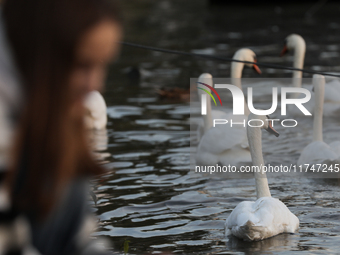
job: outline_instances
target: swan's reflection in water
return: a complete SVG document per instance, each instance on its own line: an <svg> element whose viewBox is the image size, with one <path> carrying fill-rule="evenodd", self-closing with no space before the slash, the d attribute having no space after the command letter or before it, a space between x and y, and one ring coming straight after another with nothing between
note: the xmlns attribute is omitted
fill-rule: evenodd
<svg viewBox="0 0 340 255"><path fill-rule="evenodd" d="M98 130L89 130L89 133L88 131L90 146L91 146L93 150L93 154L96 159L102 163L106 163L105 160L106 158L110 157L111 154L107 152L109 138L108 137L108 133L107 129L102 129Z"/></svg>
<svg viewBox="0 0 340 255"><path fill-rule="evenodd" d="M299 250L299 242L298 237L297 239L298 234L281 234L261 241L253 242L247 242L237 238L233 236L228 236L225 243L229 250L233 251L244 252L244 254L252 254L255 252L266 252L266 254L277 254L278 251L286 251Z"/></svg>

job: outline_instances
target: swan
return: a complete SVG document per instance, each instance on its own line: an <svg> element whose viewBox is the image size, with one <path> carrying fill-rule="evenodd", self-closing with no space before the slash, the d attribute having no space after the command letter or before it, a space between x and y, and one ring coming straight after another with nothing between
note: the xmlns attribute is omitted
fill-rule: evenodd
<svg viewBox="0 0 340 255"><path fill-rule="evenodd" d="M230 214L225 223L225 236L233 235L246 241L257 241L272 237L281 233L295 233L299 227L299 219L288 209L284 203L277 199L272 197L270 192L266 175L262 170L254 173L255 178L257 199L256 201L244 201L237 205L235 209ZM270 122L268 122L266 116L258 116L251 113L248 119L252 119L254 125L259 126L264 123L262 127L247 127L247 132L253 165L261 168L264 164L263 154L262 153L261 128L263 128L269 132L277 136L279 135L272 127ZM258 124L255 123L254 119L257 119Z"/></svg>
<svg viewBox="0 0 340 255"><path fill-rule="evenodd" d="M324 98L325 84L325 80L324 76L315 74L313 77L313 83L315 95L314 119L313 122L313 141L306 146L303 150L298 160L298 165L309 164L320 164L326 161L333 161L337 160L340 156L340 141L335 141L328 145L323 140L323 122L323 110Z"/></svg>
<svg viewBox="0 0 340 255"><path fill-rule="evenodd" d="M251 162L251 158L247 138L245 126L239 124L234 126L226 125L218 125L212 128L213 124L213 118L230 119L238 123L243 122L250 112L245 101L245 116L240 115L236 116L232 115L232 113L216 112L212 115L211 106L211 102L208 96L207 98L207 115L203 115L204 133L199 143L196 155L196 161L197 165L214 165L218 163L225 165L230 165L238 167L243 164ZM241 78L243 69L245 64L233 62L231 68L232 72L231 73L232 83L242 89L240 78ZM249 49L240 49L235 53L233 58L235 59L253 62L256 62L256 56L254 52ZM248 66L252 67L259 72L261 71L256 65L246 64Z"/></svg>
<svg viewBox="0 0 340 255"><path fill-rule="evenodd" d="M213 119L226 119L230 117L228 113L218 110L212 110L211 107L211 97L207 95L206 101L207 99L207 114L202 116L203 121L199 122L199 125L197 131L197 138L198 142L200 141L204 133L208 131L213 125ZM213 87L213 78L211 74L207 73L204 73L199 76L198 81L198 85L203 83ZM201 99L202 94L206 94L206 92L200 89L197 89L199 102ZM204 89L210 92L212 91L208 88L204 87Z"/></svg>
<svg viewBox="0 0 340 255"><path fill-rule="evenodd" d="M213 125L213 119L229 119L234 118L231 112L227 113L223 111L215 110L211 110L211 98L207 96L207 114L203 116L203 122L200 121L197 134L198 139L196 140L200 141L204 133L208 131ZM232 84L236 85L242 90L241 80L242 76L242 72L245 65L254 69L257 73L261 74L261 70L259 68L256 64L246 64L237 62L233 62L231 66L231 74ZM245 48L239 50L234 54L233 59L252 62L256 62L256 55L252 50ZM198 85L202 83L209 84L207 85L213 86L213 78L211 74L207 73L204 73L199 76L198 81ZM198 97L201 101L201 95L206 93L198 88ZM249 111L247 104L245 102L245 112L248 117ZM211 92L210 89L205 87L205 89Z"/></svg>
<svg viewBox="0 0 340 255"><path fill-rule="evenodd" d="M284 47L280 55L281 56L285 55L289 51L294 51L294 56L293 67L303 69L306 49L306 44L304 39L300 35L296 34L292 34L286 37ZM332 116L340 114L340 81L337 79L333 79L326 85L325 90L325 103L324 116ZM302 85L302 72L298 71L293 71L293 86L300 88ZM305 103L304 105L309 112L313 112L314 102L315 100L312 92L312 96L309 102ZM302 112L295 107L296 106L289 105L288 109L291 114L296 115L302 115ZM300 94L299 95L295 94L294 97L305 96Z"/></svg>
<svg viewBox="0 0 340 255"><path fill-rule="evenodd" d="M107 107L105 101L102 95L97 91L92 91L87 94L87 95L84 100L85 114L85 126L89 129L94 129L98 130L106 128L107 122L107 111L106 113Z"/></svg>
<svg viewBox="0 0 340 255"><path fill-rule="evenodd" d="M211 109L211 102L208 96L207 99L207 115L203 115L204 133L199 143L196 155L196 161L197 165L213 165L220 163L223 165L232 165L238 167L245 163L251 162L251 157L250 155L248 141L246 133L246 128L242 125L238 124L231 127L230 125L218 125L212 128L213 124L213 118L218 118L232 120L239 123L245 121L245 120L249 114L249 109L247 104L245 101L245 116L241 115L235 116L230 113L218 112L216 111L213 116ZM231 71L232 84L238 87L242 90L241 79L242 75L242 71L245 65L254 68L258 73L262 73L256 64L247 64L236 62L232 62ZM234 59L252 62L256 62L256 55L252 50L244 48L237 51L233 57Z"/></svg>

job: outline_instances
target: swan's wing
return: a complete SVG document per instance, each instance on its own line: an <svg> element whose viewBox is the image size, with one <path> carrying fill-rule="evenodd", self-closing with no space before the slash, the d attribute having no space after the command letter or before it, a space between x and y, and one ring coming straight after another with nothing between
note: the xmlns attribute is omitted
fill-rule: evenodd
<svg viewBox="0 0 340 255"><path fill-rule="evenodd" d="M232 113L229 112L229 113L217 110L212 110L211 113L212 119L229 119L232 114Z"/></svg>
<svg viewBox="0 0 340 255"><path fill-rule="evenodd" d="M213 110L212 109L211 114L213 120L216 119L227 119L229 118L229 114L225 112L217 110ZM201 132L201 135L202 137L204 132L204 122L202 118L200 118L199 121L193 122L198 125L199 125L199 127L203 132Z"/></svg>
<svg viewBox="0 0 340 255"><path fill-rule="evenodd" d="M250 154L248 148L248 142L247 138L246 129L243 125L234 123L244 123L246 116L235 116L229 115L224 117L228 120L228 124L219 124L214 127L210 128L202 137L198 146L196 157L196 163L204 165L210 165L215 164L219 162L227 162L227 164L231 164L236 165L240 162L246 162L250 161ZM231 128L230 122L232 117L234 125ZM233 155L231 158L228 156ZM234 150L237 153L233 153Z"/></svg>
<svg viewBox="0 0 340 255"><path fill-rule="evenodd" d="M196 158L196 165L206 165L204 166L214 165L218 163L220 158L219 155L220 154L215 154L208 152L210 151L205 151L201 149L198 149L196 155L195 160Z"/></svg>
<svg viewBox="0 0 340 255"><path fill-rule="evenodd" d="M299 226L299 221L297 217L290 211L284 203L279 200L275 198L269 197L265 197L258 199L254 205L254 213L259 222L255 226L260 226L266 228L267 234L275 235L281 233L285 232L292 233L296 232Z"/></svg>
<svg viewBox="0 0 340 255"><path fill-rule="evenodd" d="M249 148L243 148L242 145L237 145L232 148L226 151L219 155L219 159L218 160L222 165L227 166L229 165L239 167L252 162L251 156Z"/></svg>
<svg viewBox="0 0 340 255"><path fill-rule="evenodd" d="M299 219L293 214L290 211L282 202L277 199L270 197L263 197L254 202L243 202L238 205L227 219L225 224L226 234L230 233L238 237L249 241L265 239L281 233L292 233L296 232L299 226Z"/></svg>
<svg viewBox="0 0 340 255"><path fill-rule="evenodd" d="M249 149L250 148L243 148L239 145L237 145L232 148L227 150L226 150L219 154L214 154L208 151L205 151L201 149L203 148L198 149L196 156L196 164L199 165L214 165L219 163L224 166L228 166L228 165L237 167L238 169L241 165L245 165L251 162L252 162L251 155Z"/></svg>
<svg viewBox="0 0 340 255"><path fill-rule="evenodd" d="M246 129L243 127L230 127L230 124L220 124L213 127L208 130L203 136L200 142L198 150L207 151L213 154L220 154L227 150L232 148L237 145L244 143L246 135Z"/></svg>
<svg viewBox="0 0 340 255"><path fill-rule="evenodd" d="M231 229L245 225L249 219L253 216L253 205L256 203L252 201L244 201L240 203L239 203L231 213L227 219L225 223L225 228L227 229Z"/></svg>
<svg viewBox="0 0 340 255"><path fill-rule="evenodd" d="M337 159L338 155L334 152L330 146L323 142L319 141L314 141L306 146L303 150L298 160L298 165L307 164L320 164L326 161L333 161Z"/></svg>

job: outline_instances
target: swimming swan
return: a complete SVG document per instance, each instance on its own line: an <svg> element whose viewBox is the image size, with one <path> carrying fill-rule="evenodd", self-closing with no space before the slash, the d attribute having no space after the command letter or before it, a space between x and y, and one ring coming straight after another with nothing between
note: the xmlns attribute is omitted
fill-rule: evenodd
<svg viewBox="0 0 340 255"><path fill-rule="evenodd" d="M104 99L102 95L97 91L91 91L86 97L84 101L84 106L86 111L85 114L85 126L89 129L96 129L98 130L106 128L107 122L107 107Z"/></svg>
<svg viewBox="0 0 340 255"><path fill-rule="evenodd" d="M213 124L213 118L218 118L230 120L240 123L244 122L249 114L249 109L245 99L245 115L239 115L235 116L230 113L226 113L218 111L214 114L211 113L211 104L210 97L207 96L207 115L203 115L204 121L204 133L197 148L196 161L197 165L214 165L218 163L225 165L230 165L238 167L245 163L250 163L251 159L248 142L246 131L246 128L242 125L217 125L212 128ZM238 87L242 90L241 80L242 72L244 65L254 68L259 73L261 72L257 65L234 62L233 61L231 71L232 84ZM251 49L240 49L235 53L233 58L235 59L253 62L256 62L256 55Z"/></svg>
<svg viewBox="0 0 340 255"><path fill-rule="evenodd" d="M306 49L306 44L304 39L300 35L296 34L292 34L285 38L285 44L283 49L280 55L283 56L289 51L294 51L293 67L303 69ZM340 114L340 81L337 79L335 79L326 84L324 96L325 100L324 115L327 116L332 116ZM293 71L293 86L296 87L301 88L302 82L302 72L298 71ZM306 103L304 105L309 112L313 112L313 109L315 102L314 96L312 92L312 98ZM294 106L289 105L288 109L291 114L296 115L302 115L302 112ZM305 96L301 94L297 95L296 93L295 97Z"/></svg>
<svg viewBox="0 0 340 255"><path fill-rule="evenodd" d="M306 146L303 150L298 160L298 165L309 164L320 164L326 161L333 161L337 160L340 156L340 141L335 141L328 145L323 140L323 110L324 98L325 84L325 80L324 76L315 74L313 76L313 82L315 97L314 117L313 124L313 141Z"/></svg>
<svg viewBox="0 0 340 255"><path fill-rule="evenodd" d="M299 227L299 219L288 209L284 203L277 199L272 197L270 192L265 172L254 172L255 179L257 199L255 202L251 201L245 201L240 203L230 214L225 223L225 236L233 235L246 241L257 241L272 237L281 233L295 233ZM255 166L261 167L264 163L262 151L261 131L261 127L251 127L247 126L247 131L253 164ZM272 127L265 116L257 116L251 113L248 119L258 119L259 125L264 122L263 128L277 136L279 135ZM254 126L256 125L254 120L253 122Z"/></svg>
<svg viewBox="0 0 340 255"><path fill-rule="evenodd" d="M207 114L203 116L203 122L200 122L198 129L198 142L202 138L203 134L213 125L213 119L229 119L233 117L231 113L227 113L223 111L215 110L211 110L211 101L210 97L207 97ZM242 72L245 65L250 67L254 69L257 73L261 74L261 70L259 68L256 64L247 64L236 62L232 62L231 69L231 74L232 84L236 85L242 90L241 80L242 76ZM235 52L233 59L252 62L256 62L256 57L255 53L251 50L246 48L244 48ZM198 86L202 83L208 84L213 87L213 78L211 74L207 73L204 73L199 76L198 81ZM198 97L201 101L201 95L205 93L205 92L198 88ZM249 113L248 107L245 102L245 111L247 117ZM209 88L202 86L206 90L211 92Z"/></svg>
<svg viewBox="0 0 340 255"><path fill-rule="evenodd" d="M207 107L207 114L202 116L203 121L200 122L197 131L197 135L198 141L200 141L204 133L208 131L213 125L213 119L226 119L230 117L228 113L218 110L212 110L211 107L211 98L208 94L207 96L206 101ZM203 83L213 87L213 79L211 74L207 73L204 73L199 76L198 81L198 85L202 84ZM198 90L198 96L200 103L202 94L206 94L206 92L200 89L196 89ZM210 89L204 86L201 86L206 90L210 92L211 93Z"/></svg>

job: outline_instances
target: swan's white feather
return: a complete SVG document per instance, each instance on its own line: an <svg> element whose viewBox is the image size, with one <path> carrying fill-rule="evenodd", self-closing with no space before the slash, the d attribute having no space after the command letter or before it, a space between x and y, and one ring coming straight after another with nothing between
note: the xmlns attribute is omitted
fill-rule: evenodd
<svg viewBox="0 0 340 255"><path fill-rule="evenodd" d="M227 236L231 234L246 241L256 241L261 240L283 233L295 233L299 227L299 220L286 206L286 205L276 198L268 197L262 197L254 202L246 201L242 202L234 209L225 222L225 232Z"/></svg>
<svg viewBox="0 0 340 255"><path fill-rule="evenodd" d="M220 154L219 159L219 163L220 163L225 166L231 165L232 166L240 167L241 165L245 165L251 162L251 156L249 152L249 148L247 147L245 148L241 147L241 143L228 150Z"/></svg>
<svg viewBox="0 0 340 255"><path fill-rule="evenodd" d="M249 148L247 136L245 127L241 125L234 125L232 128L229 123L225 124L220 124L216 126L211 128L205 133L200 142L197 150L196 161L197 165L214 165L218 163L225 165L233 165L237 166L241 163L247 162L251 162L251 158ZM246 117L244 116L233 116L232 118L234 122L243 122ZM227 115L227 120L230 121L230 117L229 119Z"/></svg>
<svg viewBox="0 0 340 255"><path fill-rule="evenodd" d="M307 164L320 164L326 161L334 161L340 156L335 153L331 147L324 142L322 141L313 141L304 148L298 160L298 165Z"/></svg>
<svg viewBox="0 0 340 255"><path fill-rule="evenodd" d="M104 99L102 95L97 91L91 91L86 97L84 101L84 105L86 109L85 122L86 127L89 129L103 129L106 127L107 121L107 107Z"/></svg>
<svg viewBox="0 0 340 255"><path fill-rule="evenodd" d="M212 120L217 119L228 119L230 116L231 115L227 113L222 111L216 110L212 110L211 112ZM201 120L197 129L197 140L200 141L204 134L204 123L202 119Z"/></svg>
<svg viewBox="0 0 340 255"><path fill-rule="evenodd" d="M330 142L329 146L332 150L332 151L338 155L339 158L340 156L340 141L336 141L331 143Z"/></svg>

